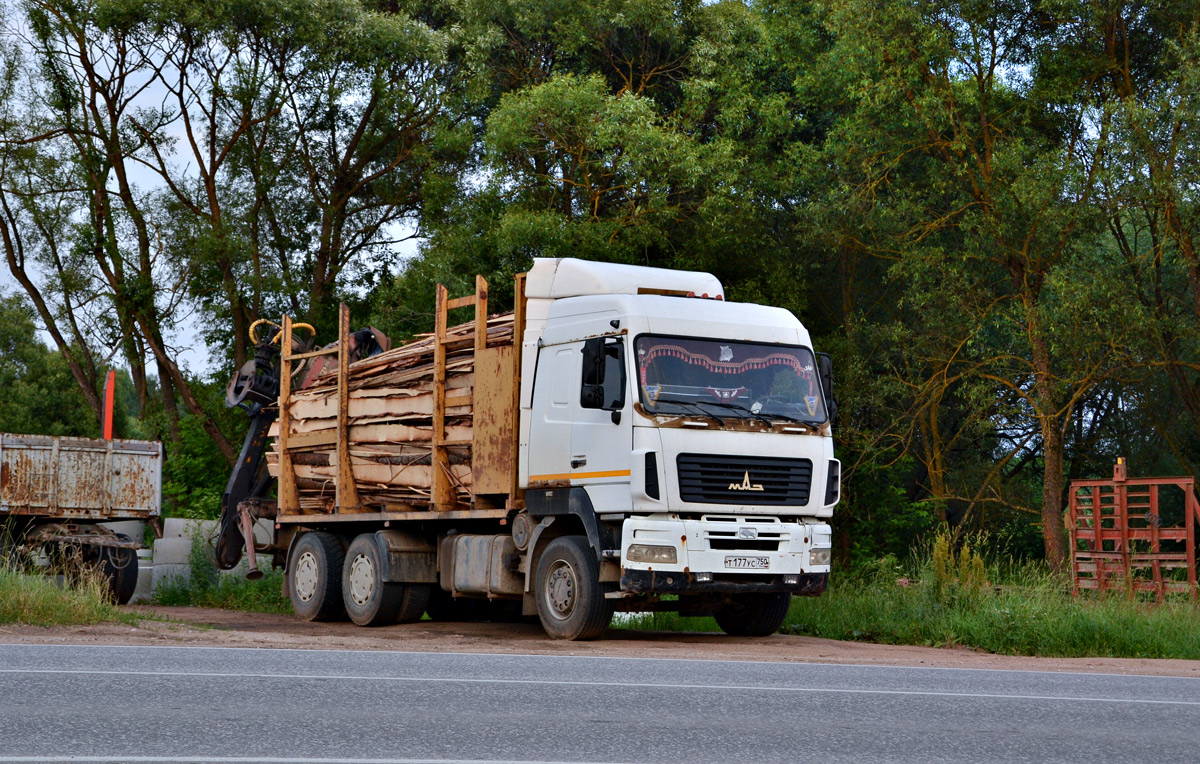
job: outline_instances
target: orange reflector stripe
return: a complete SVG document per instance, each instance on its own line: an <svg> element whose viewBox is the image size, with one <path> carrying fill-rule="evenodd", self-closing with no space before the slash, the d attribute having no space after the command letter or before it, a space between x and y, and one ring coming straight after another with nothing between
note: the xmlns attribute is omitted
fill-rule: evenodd
<svg viewBox="0 0 1200 764"><path fill-rule="evenodd" d="M625 477L631 476L631 470L614 470L610 471L581 472L561 474L531 475L529 479L531 483L534 482L542 482L596 478Z"/></svg>

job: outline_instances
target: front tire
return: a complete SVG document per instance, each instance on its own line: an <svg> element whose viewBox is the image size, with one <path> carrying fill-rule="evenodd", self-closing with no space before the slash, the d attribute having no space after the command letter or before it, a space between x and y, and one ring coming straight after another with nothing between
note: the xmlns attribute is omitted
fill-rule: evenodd
<svg viewBox="0 0 1200 764"><path fill-rule="evenodd" d="M585 640L597 638L606 632L615 610L612 601L605 599L599 580L599 566L584 536L564 536L551 541L542 554L537 567L536 586L538 615L544 629L549 636L556 639Z"/></svg>
<svg viewBox="0 0 1200 764"><path fill-rule="evenodd" d="M786 619L791 603L791 593L748 594L741 595L735 600L715 611L714 618L722 630L728 635L758 637L771 635L777 631Z"/></svg>
<svg viewBox="0 0 1200 764"><path fill-rule="evenodd" d="M315 621L341 620L346 613L342 593L342 582L345 553L339 540L331 534L323 532L309 532L302 535L293 547L287 571L290 597L294 613L304 620Z"/></svg>

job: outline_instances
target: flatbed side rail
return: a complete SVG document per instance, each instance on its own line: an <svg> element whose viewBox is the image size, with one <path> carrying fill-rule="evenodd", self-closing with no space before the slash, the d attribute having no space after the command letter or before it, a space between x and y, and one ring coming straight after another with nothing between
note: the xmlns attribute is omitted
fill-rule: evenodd
<svg viewBox="0 0 1200 764"><path fill-rule="evenodd" d="M291 414L290 410L293 361L336 354L337 364L337 436L334 440L338 469L335 484L335 505L339 511L352 512L363 511L353 474L348 441L349 401L348 369L349 363L349 307L343 303L339 308L338 342L330 348L293 354L293 322L287 314L282 317L278 442L279 460L278 500L280 514L293 515L302 513L291 451L317 445L315 439L291 435Z"/></svg>
<svg viewBox="0 0 1200 764"><path fill-rule="evenodd" d="M433 402L431 455L432 467L431 503L437 511L453 510L457 505L456 494L454 490L446 432L446 401L447 353L445 345L447 337L449 311L457 308L474 307L474 351L477 358L487 347L488 286L483 276L476 275L475 294L451 299L445 286L439 282L436 288L436 312L434 342Z"/></svg>

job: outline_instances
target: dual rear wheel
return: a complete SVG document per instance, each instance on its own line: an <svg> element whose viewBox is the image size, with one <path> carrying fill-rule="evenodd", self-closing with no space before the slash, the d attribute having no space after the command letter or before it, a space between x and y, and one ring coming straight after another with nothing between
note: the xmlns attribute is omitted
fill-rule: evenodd
<svg viewBox="0 0 1200 764"><path fill-rule="evenodd" d="M323 532L309 532L300 537L293 548L288 573L289 593L294 612L303 619L313 621L341 620L346 617L361 627L418 621L428 604L431 585L383 581L383 560L373 534L360 534L344 550L337 536Z"/></svg>

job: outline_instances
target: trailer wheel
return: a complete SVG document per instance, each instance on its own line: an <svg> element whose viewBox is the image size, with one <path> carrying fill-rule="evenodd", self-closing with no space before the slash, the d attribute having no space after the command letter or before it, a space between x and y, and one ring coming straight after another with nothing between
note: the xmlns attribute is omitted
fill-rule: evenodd
<svg viewBox="0 0 1200 764"><path fill-rule="evenodd" d="M545 631L550 637L558 639L583 640L599 637L607 630L614 611L613 602L604 598L604 591L599 581L599 567L585 537L572 535L560 537L550 542L542 553L537 567L536 586L538 616Z"/></svg>
<svg viewBox="0 0 1200 764"><path fill-rule="evenodd" d="M113 601L121 605L127 604L136 592L139 572L138 560L134 549L104 547L101 552L102 571L107 581L109 594ZM115 534L120 541L131 541L126 534Z"/></svg>
<svg viewBox="0 0 1200 764"><path fill-rule="evenodd" d="M305 620L314 621L338 620L344 616L345 610L342 595L342 576L345 554L338 539L331 534L323 532L306 532L296 541L291 554L287 571L290 597L294 613Z"/></svg>
<svg viewBox="0 0 1200 764"><path fill-rule="evenodd" d="M419 621L429 605L433 587L433 584L408 583L396 585L402 587L400 602L394 621L398 623L411 623Z"/></svg>
<svg viewBox="0 0 1200 764"><path fill-rule="evenodd" d="M346 552L341 578L342 596L347 614L354 623L360 626L373 626L393 623L400 608L403 591L403 584L382 581L383 563L374 534L362 534L353 540Z"/></svg>
<svg viewBox="0 0 1200 764"><path fill-rule="evenodd" d="M754 637L767 636L775 633L784 622L791 604L791 594L786 593L761 593L740 595L736 599L714 611L714 617L717 623L726 634L733 636L750 636Z"/></svg>

